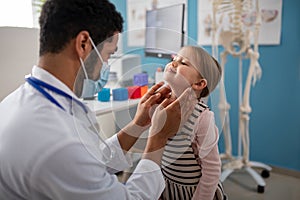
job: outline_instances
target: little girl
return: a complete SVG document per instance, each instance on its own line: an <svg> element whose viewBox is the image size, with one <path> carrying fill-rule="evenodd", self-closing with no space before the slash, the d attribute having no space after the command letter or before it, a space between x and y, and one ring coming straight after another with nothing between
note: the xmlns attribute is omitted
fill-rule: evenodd
<svg viewBox="0 0 300 200"><path fill-rule="evenodd" d="M184 46L174 58L172 62L168 63L165 68L164 77L165 81L169 84L172 90L172 95L179 96L187 87L192 87L199 100L195 106L191 115L176 135L168 141L163 154L162 164L162 171L165 179L166 187L161 196L162 200L202 200L225 199L222 186L219 181L221 170L221 163L218 148L218 130L215 124L214 113L201 101L203 97L207 97L215 88L221 77L221 69L217 61L202 48L194 46Z"/></svg>

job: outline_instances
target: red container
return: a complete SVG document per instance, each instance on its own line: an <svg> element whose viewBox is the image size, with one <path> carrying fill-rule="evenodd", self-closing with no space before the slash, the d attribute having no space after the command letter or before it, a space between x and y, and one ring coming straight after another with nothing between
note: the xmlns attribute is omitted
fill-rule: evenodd
<svg viewBox="0 0 300 200"><path fill-rule="evenodd" d="M128 91L128 95L129 99L134 99L141 98L142 94L141 96L141 87L139 86L129 86L131 87L127 87Z"/></svg>

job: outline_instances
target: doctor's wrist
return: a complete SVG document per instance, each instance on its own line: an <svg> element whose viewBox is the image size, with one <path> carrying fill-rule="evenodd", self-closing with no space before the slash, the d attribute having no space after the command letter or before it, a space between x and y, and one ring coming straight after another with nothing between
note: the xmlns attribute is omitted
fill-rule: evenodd
<svg viewBox="0 0 300 200"><path fill-rule="evenodd" d="M133 137L139 138L143 132L147 130L148 129L150 125L146 126L142 126L135 124L137 123L131 122L123 128L122 127L122 131L128 135L129 135Z"/></svg>
<svg viewBox="0 0 300 200"><path fill-rule="evenodd" d="M159 165L160 167L163 151L164 153L165 146L167 142L166 140L159 138L155 136L151 136L153 137L149 137L143 154L142 157L142 159L148 159L153 161Z"/></svg>

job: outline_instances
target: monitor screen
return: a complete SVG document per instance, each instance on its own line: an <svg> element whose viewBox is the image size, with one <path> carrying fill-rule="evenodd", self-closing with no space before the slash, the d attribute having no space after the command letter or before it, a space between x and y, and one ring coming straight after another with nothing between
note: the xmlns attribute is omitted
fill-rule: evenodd
<svg viewBox="0 0 300 200"><path fill-rule="evenodd" d="M166 58L170 58L180 50L183 45L184 37L184 13L185 7L184 9L185 4L179 4L175 5L146 11L146 17L145 52L145 56L161 57Z"/></svg>

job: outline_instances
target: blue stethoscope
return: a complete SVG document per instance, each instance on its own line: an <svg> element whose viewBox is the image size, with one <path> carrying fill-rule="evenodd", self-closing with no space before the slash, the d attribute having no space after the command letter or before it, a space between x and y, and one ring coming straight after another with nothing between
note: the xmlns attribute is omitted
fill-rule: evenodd
<svg viewBox="0 0 300 200"><path fill-rule="evenodd" d="M97 135L101 142L106 146L109 151L109 155L110 154L108 162L112 159L113 155L113 151L105 141L106 140L102 139L97 129L94 124L90 118L88 114L88 110L86 106L80 101L76 99L70 95L59 89L51 85L36 78L32 76L30 76L25 79L30 85L38 91L47 99L58 107L64 111L66 111L62 105L54 98L43 88L45 88L51 91L68 99L75 102L77 104L83 109L86 114L87 118L89 122L92 126L96 135Z"/></svg>
<svg viewBox="0 0 300 200"><path fill-rule="evenodd" d="M76 99L72 97L72 96L57 88L36 78L31 76L31 77L26 78L26 81L33 87L37 90L46 98L52 103L54 104L63 110L66 111L58 102L57 100L53 98L50 94L43 89L44 88L45 88L58 94L72 101L74 101L83 109L86 114L88 114L88 111L86 107L83 103Z"/></svg>

